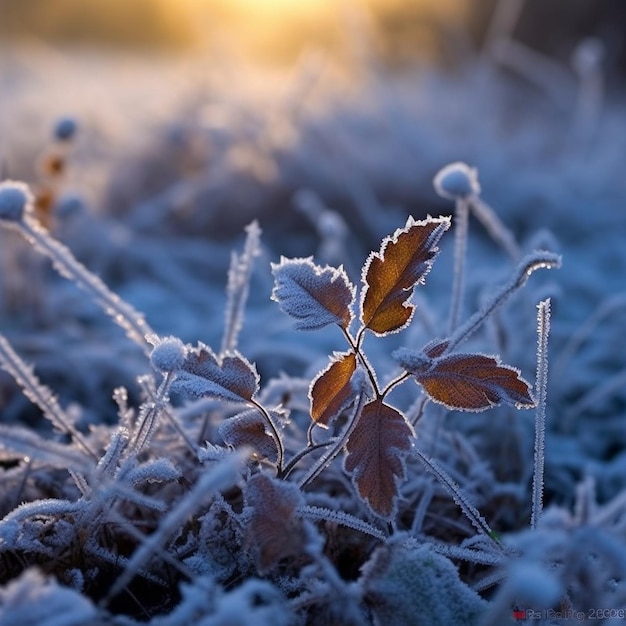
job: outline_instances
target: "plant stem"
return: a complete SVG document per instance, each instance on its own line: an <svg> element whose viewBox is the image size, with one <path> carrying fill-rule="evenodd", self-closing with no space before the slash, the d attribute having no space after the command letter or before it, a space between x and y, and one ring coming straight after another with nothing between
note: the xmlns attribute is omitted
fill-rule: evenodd
<svg viewBox="0 0 626 626"><path fill-rule="evenodd" d="M454 268L452 294L451 307L448 328L450 334L457 328L461 314L464 291L464 268L467 245L469 218L469 201L465 198L457 198L454 223L455 227Z"/></svg>
<svg viewBox="0 0 626 626"><path fill-rule="evenodd" d="M279 477L284 479L288 477L293 470L296 464L302 460L307 455L314 451L331 445L336 442L337 438L333 438L327 441L315 444L315 443L308 446L293 456L283 469Z"/></svg>
<svg viewBox="0 0 626 626"><path fill-rule="evenodd" d="M398 385L405 381L406 379L411 377L411 372L405 371L397 377L388 383L382 391L380 395L382 399L394 388Z"/></svg>
<svg viewBox="0 0 626 626"><path fill-rule="evenodd" d="M551 302L549 298L538 304L537 323L538 342L537 355L536 391L537 403L535 419L534 469L533 474L531 528L535 529L541 516L543 508L543 496L545 448L546 403L547 393L548 371L548 340L550 328Z"/></svg>
<svg viewBox="0 0 626 626"><path fill-rule="evenodd" d="M145 337L154 333L141 314L109 289L100 278L91 272L77 260L69 249L49 235L46 229L35 219L28 215L19 225L20 230L26 239L32 243L37 250L50 258L56 270L64 277L75 282L91 295L94 299L113 320L126 331L127 335L149 354L151 349L147 343Z"/></svg>
<svg viewBox="0 0 626 626"><path fill-rule="evenodd" d="M358 400L352 415L346 427L339 437L334 440L332 448L319 458L317 462L301 480L298 485L302 489L316 478L334 459L342 450L357 424L367 397L364 393L360 393Z"/></svg>
<svg viewBox="0 0 626 626"><path fill-rule="evenodd" d="M283 471L284 453L284 446L277 427L268 411L259 403L253 399L249 400L261 413L265 419L272 433L272 436L275 440L277 448L277 475L281 476Z"/></svg>
<svg viewBox="0 0 626 626"><path fill-rule="evenodd" d="M356 342L346 329L342 328L342 331L351 348L353 349L364 368L377 398L381 398L382 396L376 377L375 373L366 358L360 347L365 329L363 326L358 332Z"/></svg>

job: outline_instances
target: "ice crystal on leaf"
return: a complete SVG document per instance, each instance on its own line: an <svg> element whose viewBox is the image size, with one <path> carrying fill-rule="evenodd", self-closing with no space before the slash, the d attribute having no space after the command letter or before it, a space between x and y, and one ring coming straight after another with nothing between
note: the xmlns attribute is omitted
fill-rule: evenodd
<svg viewBox="0 0 626 626"><path fill-rule="evenodd" d="M183 392L193 397L209 397L236 402L249 402L259 389L259 377L253 365L237 352L229 353L222 356L216 356L209 347L200 342L197 348L190 349L171 387L173 391Z"/></svg>
<svg viewBox="0 0 626 626"><path fill-rule="evenodd" d="M295 327L300 330L315 330L331 324L337 324L344 329L348 327L353 317L352 306L355 290L343 268L321 267L313 263L311 258L291 259L281 258L280 264L272 264L272 269L275 279L275 285L271 298L279 303L282 310L297 320Z"/></svg>
<svg viewBox="0 0 626 626"><path fill-rule="evenodd" d="M470 411L481 411L502 403L511 404L519 408L532 408L535 404L530 392L530 385L520 377L520 370L501 364L498 357L479 354L453 354L430 359L422 353L399 348L393 355L403 368L410 372L418 383L422 385L432 400L451 409Z"/></svg>
<svg viewBox="0 0 626 626"><path fill-rule="evenodd" d="M461 581L456 568L451 561L434 551L427 545L420 545L415 542L379 548L365 568L363 582L366 592L366 600L376 616L378 624L427 624L431 626L464 626L477 623L486 605L485 601Z"/></svg>

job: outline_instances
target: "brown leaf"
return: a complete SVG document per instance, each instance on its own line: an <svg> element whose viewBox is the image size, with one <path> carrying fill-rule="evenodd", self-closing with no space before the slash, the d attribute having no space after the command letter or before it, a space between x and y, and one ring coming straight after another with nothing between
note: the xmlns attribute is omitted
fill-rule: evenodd
<svg viewBox="0 0 626 626"><path fill-rule="evenodd" d="M295 515L296 509L302 502L302 496L297 486L292 483L273 479L264 474L256 474L247 482L245 490L245 500L251 511L248 527L248 545L255 550L259 572L265 573L285 558L296 557L303 554L305 541L304 530L301 522Z"/></svg>
<svg viewBox="0 0 626 626"><path fill-rule="evenodd" d="M171 387L173 391L182 392L193 397L213 397L235 402L249 402L258 390L259 384L259 377L254 366L236 351L230 352L220 356L214 354L212 350L200 341L198 347L188 351L183 365Z"/></svg>
<svg viewBox="0 0 626 626"><path fill-rule="evenodd" d="M349 403L354 397L354 392L350 383L351 378L356 369L357 362L355 352L349 352L336 355L327 368L320 373L312 382L309 392L309 396L311 403L311 418L320 426L327 427L331 420L339 414Z"/></svg>
<svg viewBox="0 0 626 626"><path fill-rule="evenodd" d="M499 358L478 354L453 354L434 360L429 368L423 371L412 372L414 376L434 401L452 409L471 411L481 411L502 403L512 404L520 408L530 408L534 406L529 384L520 376L520 372L515 368L501 364Z"/></svg>
<svg viewBox="0 0 626 626"><path fill-rule="evenodd" d="M394 234L384 239L378 253L371 253L363 268L362 279L364 287L361 303L361 320L365 327L380 335L397 331L405 327L411 320L415 307L407 302L417 284L422 282L429 271L438 252L437 245L442 235L450 227L450 219L446 217L434 218L429 217L423 221L416 221L410 216L404 228L396 230Z"/></svg>
<svg viewBox="0 0 626 626"><path fill-rule="evenodd" d="M347 472L352 474L352 479L361 497L377 515L387 519L391 518L395 510L398 493L398 483L405 475L404 457L411 447L411 438L414 434L412 427L398 410L386 404L379 398L365 405L357 424L350 436L346 446L347 453L344 465Z"/></svg>
<svg viewBox="0 0 626 626"><path fill-rule="evenodd" d="M267 430L267 424L264 418L258 410L254 409L250 409L226 420L220 424L218 431L225 443L236 448L244 446L249 446L253 448L258 455L271 461L275 462L277 458L277 445L273 437Z"/></svg>

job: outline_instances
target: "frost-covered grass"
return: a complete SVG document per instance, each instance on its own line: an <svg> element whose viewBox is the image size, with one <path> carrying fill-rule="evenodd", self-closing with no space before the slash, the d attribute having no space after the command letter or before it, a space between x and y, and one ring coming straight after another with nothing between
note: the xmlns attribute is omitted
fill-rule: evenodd
<svg viewBox="0 0 626 626"><path fill-rule="evenodd" d="M289 77L268 76L257 84L241 71L177 69L169 87L113 73L72 107L63 96L63 58L40 75L36 64L2 79L5 177L28 179L35 194L52 193L53 203L38 202L51 233L103 281L85 290L58 275L13 229L0 231L1 360L12 375L1 377L0 624L154 623L367 624L506 624L515 609L607 609L598 623L617 624L626 601L626 494L625 361L623 356L626 180L621 174L626 140L620 94L611 94L600 111L576 108L577 82L572 74L557 100L485 65L469 63L454 77L430 69L393 76L362 66L360 80L347 83L320 59L309 58ZM429 401L412 382L390 390L388 399L415 427L414 455L407 456L392 514L378 516L348 477L339 452L330 466L314 465L327 448L309 453L278 480L276 473L306 445L311 418L309 387L333 353L347 348L336 328L300 333L271 298L278 258L314 256L315 264L344 265L346 279L357 285L365 258L412 215L419 221L429 215L452 215L452 232L468 218L468 238L446 237L425 286L415 292L416 317L402 333L363 339L362 349L383 387L398 376L398 348L419 349L465 323L511 280L518 261L536 248L562 254L562 270L535 274L468 339L468 351L498 356L532 382L537 364L536 305L545 325L548 296L552 305L545 414L537 385L537 412L503 406L481 413L457 412ZM212 380L210 397L189 402L171 382L190 353L215 374L230 365L249 383L252 363L259 376L255 395ZM431 181L444 164L464 160L478 170L481 192L460 203L439 197ZM59 115L75 114L79 132L69 141L50 131ZM365 403L345 401L331 435L339 436ZM122 100L102 114L100 95L116 89ZM242 393L266 410L265 418L238 403ZM51 154L68 166L60 176L49 169ZM30 240L48 235L31 224ZM44 107L32 86L50 94ZM316 426L308 447L323 442ZM51 244L50 250L69 259L67 249ZM136 337L133 343L104 313ZM22 397L17 380L41 409ZM222 354L230 350L241 355L226 363ZM276 439L282 439L282 463L277 458ZM135 105L143 87L147 104ZM109 289L123 299L107 302ZM14 203L4 218L16 220ZM31 115L32 137L24 130ZM200 340L211 349L192 348Z"/></svg>

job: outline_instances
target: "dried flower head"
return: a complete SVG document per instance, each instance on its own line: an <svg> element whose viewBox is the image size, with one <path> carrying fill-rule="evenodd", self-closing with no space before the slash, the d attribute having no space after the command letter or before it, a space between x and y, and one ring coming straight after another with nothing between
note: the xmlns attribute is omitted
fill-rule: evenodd
<svg viewBox="0 0 626 626"><path fill-rule="evenodd" d="M71 141L75 136L78 129L78 125L74 119L70 117L62 117L56 123L54 129L54 138L59 141Z"/></svg>
<svg viewBox="0 0 626 626"><path fill-rule="evenodd" d="M436 192L443 198L456 200L458 198L465 198L479 195L481 190L478 180L477 170L462 162L454 162L441 169L436 175L433 182Z"/></svg>
<svg viewBox="0 0 626 626"><path fill-rule="evenodd" d="M8 180L0 183L0 220L11 222L21 222L25 212L32 211L34 198L27 185L17 181Z"/></svg>
<svg viewBox="0 0 626 626"><path fill-rule="evenodd" d="M184 364L186 356L186 350L185 346L181 340L175 337L167 337L160 341L154 348L150 356L152 365L158 370L162 372L173 372L181 369Z"/></svg>

